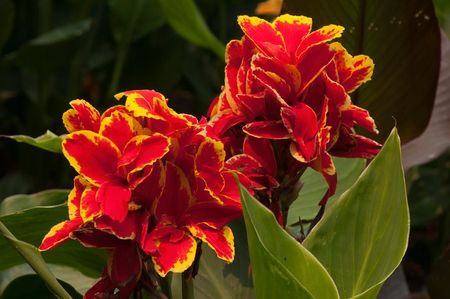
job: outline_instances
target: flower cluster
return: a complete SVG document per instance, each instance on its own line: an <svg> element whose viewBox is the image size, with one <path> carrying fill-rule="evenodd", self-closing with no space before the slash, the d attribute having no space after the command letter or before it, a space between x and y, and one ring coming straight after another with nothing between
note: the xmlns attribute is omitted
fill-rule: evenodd
<svg viewBox="0 0 450 299"><path fill-rule="evenodd" d="M256 17L240 16L237 21L244 33L242 39L229 42L226 49L225 83L221 93L210 106L209 113L211 130L225 142L229 156L234 156L231 161L252 179L254 190L261 190L274 202L276 191L293 185L307 166L322 174L330 188L319 203L324 206L329 197L335 193L337 178L336 171L331 156L372 158L381 147L378 143L355 133L355 124L373 133L378 133L374 122L366 110L352 104L349 94L371 78L374 64L365 54L352 57L340 43L330 41L341 36L344 28L336 25L325 26L312 32L312 19L302 16L281 15L271 23Z"/></svg>
<svg viewBox="0 0 450 299"><path fill-rule="evenodd" d="M195 260L198 241L202 241L209 245L221 259L231 263L234 257L233 235L227 224L242 215L238 188L231 171L225 165L225 151L222 143L209 134L204 120L200 121L189 115L177 113L167 106L167 100L158 92L147 90L133 90L116 95L117 99L126 98L125 105L117 105L107 110L101 115L93 106L82 100L75 100L70 103L72 108L63 114L64 124L69 133L63 140L63 153L78 174L74 180L74 186L68 198L69 219L54 226L41 243L40 250L48 250L68 239L76 239L85 246L103 248L110 252L109 261L101 279L85 294L87 298L117 295L121 298L128 298L135 287L148 285L148 267L152 267L161 276L165 276L169 271L182 272L189 268Z"/></svg>

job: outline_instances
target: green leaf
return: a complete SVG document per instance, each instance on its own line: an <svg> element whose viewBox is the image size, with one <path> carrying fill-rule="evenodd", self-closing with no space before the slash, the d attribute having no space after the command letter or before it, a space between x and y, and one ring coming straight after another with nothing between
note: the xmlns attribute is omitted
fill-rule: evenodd
<svg viewBox="0 0 450 299"><path fill-rule="evenodd" d="M196 45L211 49L222 61L224 58L225 47L211 32L201 14L195 4L194 0L158 0L166 17L168 22L175 31L184 38Z"/></svg>
<svg viewBox="0 0 450 299"><path fill-rule="evenodd" d="M38 207L22 211L12 214L0 217L0 220L17 238L34 246L39 246L43 238L52 226L67 219L67 206L64 204L55 206ZM104 251L92 248L84 248L77 241L69 240L54 249L41 253L48 263L75 268L83 274L90 277L99 277L102 270L106 263L106 255ZM0 271L10 268L17 265L23 264L23 258L8 245L5 238L0 238L0 262Z"/></svg>
<svg viewBox="0 0 450 299"><path fill-rule="evenodd" d="M195 295L195 299L226 299L230 298L237 299L250 299L255 297L250 269L250 261L248 251L247 238L245 230L245 224L243 220L238 220L230 224L234 236L235 250L235 258L233 262L229 264L218 258L214 251L209 248L204 242L202 245L202 253L200 263L199 271L194 281Z"/></svg>
<svg viewBox="0 0 450 299"><path fill-rule="evenodd" d="M18 278L11 282L1 295L0 299L20 299L25 298L54 299L55 295L50 292L47 288L44 282L36 275L26 275ZM59 281L70 294L71 298L80 299L83 297L71 286L67 283L63 281Z"/></svg>
<svg viewBox="0 0 450 299"><path fill-rule="evenodd" d="M56 28L39 36L23 45L17 52L10 54L9 59L15 59L19 65L24 68L49 72L50 71L61 65L67 65L67 58L71 56L74 51L79 46L78 42L81 36L88 32L91 27L92 22L90 19L79 21Z"/></svg>
<svg viewBox="0 0 450 299"><path fill-rule="evenodd" d="M241 199L243 206L245 223L246 225L254 285L257 298L339 298L338 292L331 277L317 259L279 226L272 213L248 193L245 189L241 187Z"/></svg>
<svg viewBox="0 0 450 299"><path fill-rule="evenodd" d="M132 33L131 41L135 41L160 27L165 21L165 17L161 10L158 0L145 0L143 3L136 21L136 25ZM136 5L136 1L122 0L109 0L108 3L110 10L110 23L114 38L118 42L122 41L127 33L127 28L130 21L130 18Z"/></svg>
<svg viewBox="0 0 450 299"><path fill-rule="evenodd" d="M15 6L12 0L4 0L0 2L0 54L3 47L9 38L13 28L14 23L15 11Z"/></svg>
<svg viewBox="0 0 450 299"><path fill-rule="evenodd" d="M28 136L24 135L20 135L2 136L16 140L18 142L23 142L42 149L53 152L57 153L61 153L62 149L61 144L63 139L63 135L59 136L48 130L47 129L46 133L35 138Z"/></svg>
<svg viewBox="0 0 450 299"><path fill-rule="evenodd" d="M97 278L88 277L84 275L74 268L70 267L51 264L48 265L51 271L59 281L70 282L71 287L73 287L79 294L83 294L91 287L95 284ZM35 272L28 264L24 263L7 269L0 272L0 295L4 292L5 288L16 279L26 275L35 274ZM70 294L71 290L66 288ZM28 298L27 296L22 298ZM63 284L65 288L64 282Z"/></svg>
<svg viewBox="0 0 450 299"><path fill-rule="evenodd" d="M397 122L399 133L404 143L420 135L424 130L429 120L435 96L439 71L440 51L440 35L438 23L435 14L432 0L338 0L332 1L324 0L314 1L286 1L285 13L306 15L312 17L315 27L330 24L338 24L345 27L346 31L340 40L352 55L363 54L369 55L375 61L375 69L373 79L358 90L353 96L353 100L359 105L368 109L375 120L380 130L379 140L384 140Z"/></svg>
<svg viewBox="0 0 450 299"><path fill-rule="evenodd" d="M380 152L362 174L355 184L337 200L325 210L323 218L316 226L305 240L303 244L325 267L333 278L338 288L341 298L375 298L384 281L388 278L400 263L407 247L409 230L409 217L404 177L400 153L400 141L395 128Z"/></svg>
<svg viewBox="0 0 450 299"><path fill-rule="evenodd" d="M319 207L318 203L325 193L327 189L327 187L322 176L317 172L309 168L308 168L302 176L300 181L304 184L297 199L292 204L289 209L287 224L290 225L299 221L299 217L304 220L309 219L313 219L319 211ZM354 183L361 173L365 166L365 159L333 158L336 168L338 176L338 180L336 194L329 199L329 204L337 198Z"/></svg>
<svg viewBox="0 0 450 299"><path fill-rule="evenodd" d="M6 198L0 202L0 217L11 214L31 208L39 206L47 206L56 205L64 203L67 199L70 190L64 189L51 189L32 194L19 194L11 196Z"/></svg>
<svg viewBox="0 0 450 299"><path fill-rule="evenodd" d="M51 272L46 263L40 254L37 248L27 243L17 239L7 228L1 221L0 224L0 233L9 244L19 253L36 272L42 279L46 284L51 291L60 298L72 298L63 287L59 283Z"/></svg>

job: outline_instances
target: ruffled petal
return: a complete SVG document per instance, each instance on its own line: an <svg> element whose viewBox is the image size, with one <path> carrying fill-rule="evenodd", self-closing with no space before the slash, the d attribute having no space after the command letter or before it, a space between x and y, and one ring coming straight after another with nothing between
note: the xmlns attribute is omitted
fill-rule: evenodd
<svg viewBox="0 0 450 299"><path fill-rule="evenodd" d="M289 133L286 129L281 121L256 121L247 124L243 127L243 131L248 135L258 138L263 138L279 140L280 139L289 139L290 137Z"/></svg>
<svg viewBox="0 0 450 299"><path fill-rule="evenodd" d="M96 108L95 108L89 103L83 100L78 99L70 102L72 109L67 110L63 115L63 121L64 125L69 133L82 130L89 130L94 132L98 132L100 124L100 115Z"/></svg>
<svg viewBox="0 0 450 299"><path fill-rule="evenodd" d="M114 177L116 172L118 159L120 155L120 151L114 143L105 137L91 131L84 130L71 133L65 137L62 144L63 152L66 157L73 168L91 183L98 186Z"/></svg>
<svg viewBox="0 0 450 299"><path fill-rule="evenodd" d="M143 128L136 119L129 115L125 113L118 111L114 111L111 115L102 119L99 133L114 142L118 148L122 151L127 143L135 136L143 132Z"/></svg>
<svg viewBox="0 0 450 299"><path fill-rule="evenodd" d="M69 239L71 232L77 229L81 226L83 222L82 222L81 218L74 218L76 219L61 222L52 227L43 239L39 248L40 251L45 251L50 249Z"/></svg>
<svg viewBox="0 0 450 299"><path fill-rule="evenodd" d="M168 272L182 273L191 266L195 258L197 247L197 243L194 238L184 231L173 227L160 229L156 228L152 233L153 237L159 254L152 257L156 272L164 278Z"/></svg>
<svg viewBox="0 0 450 299"><path fill-rule="evenodd" d="M103 214L108 215L112 219L116 221L121 222L125 219L128 213L128 204L131 198L131 190L127 187L115 182L109 182L101 185L97 192L97 200L100 204L101 210Z"/></svg>
<svg viewBox="0 0 450 299"><path fill-rule="evenodd" d="M234 246L234 237L232 232L230 228L226 226L221 229L216 228L205 223L200 223L195 225L189 225L188 228L192 235L197 238L208 244L216 253L219 258L229 263L233 261L235 253Z"/></svg>

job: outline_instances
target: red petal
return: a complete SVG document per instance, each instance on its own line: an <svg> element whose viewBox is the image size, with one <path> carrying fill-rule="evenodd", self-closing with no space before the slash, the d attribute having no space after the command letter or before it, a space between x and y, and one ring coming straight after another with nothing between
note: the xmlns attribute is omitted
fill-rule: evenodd
<svg viewBox="0 0 450 299"><path fill-rule="evenodd" d="M88 186L84 191L81 197L80 204L80 215L84 222L86 222L90 221L101 212L99 204L97 201L97 195L98 187Z"/></svg>
<svg viewBox="0 0 450 299"><path fill-rule="evenodd" d="M111 234L95 229L92 225L88 226L84 226L76 230L71 233L71 238L78 240L84 247L93 248L100 248L107 249L114 248L121 245L123 241L115 236Z"/></svg>
<svg viewBox="0 0 450 299"><path fill-rule="evenodd" d="M191 225L187 227L193 236L200 239L204 242L208 244L216 253L219 258L229 263L233 261L235 252L234 249L234 239L233 234L230 228L226 226L221 229L214 228L205 223L201 223L197 225Z"/></svg>
<svg viewBox="0 0 450 299"><path fill-rule="evenodd" d="M244 33L255 45L262 53L268 56L275 57L281 57L287 60L287 57L283 50L284 45L283 40L280 33L275 30L271 24L264 20L257 17L239 16L238 21L239 25Z"/></svg>
<svg viewBox="0 0 450 299"><path fill-rule="evenodd" d="M317 136L319 130L317 117L314 111L308 106L302 103L298 103L297 107L285 107L281 109L281 116L284 124L289 133L291 134L295 143L291 147L291 153L295 158L301 162L306 163L312 160L316 157L319 144Z"/></svg>
<svg viewBox="0 0 450 299"><path fill-rule="evenodd" d="M206 188L212 192L219 191L223 188L224 182L220 172L223 169L225 156L224 146L222 142L213 139L205 136L205 140L199 145L197 152L195 156L195 174L200 177L205 181Z"/></svg>
<svg viewBox="0 0 450 299"><path fill-rule="evenodd" d="M129 115L119 111L115 111L108 117L103 118L101 124L99 133L114 142L122 152L124 148L128 141L136 135L140 134L143 130L140 124L133 117Z"/></svg>
<svg viewBox="0 0 450 299"><path fill-rule="evenodd" d="M192 194L188 179L183 171L177 166L171 162L167 161L165 169L166 176L164 188L161 196L157 202L155 213L156 217L161 218L165 216L172 216L177 219L182 216L192 201Z"/></svg>
<svg viewBox="0 0 450 299"><path fill-rule="evenodd" d="M300 93L304 91L315 78L317 78L327 65L332 61L334 54L333 49L327 44L320 44L309 48L301 57L297 66L300 72L302 81Z"/></svg>
<svg viewBox="0 0 450 299"><path fill-rule="evenodd" d="M197 246L195 239L185 232L174 228L172 232L155 238L159 254L159 255L152 257L156 272L162 277L166 276L169 271L179 273L183 272L191 266L195 258ZM175 233L178 238L172 238ZM152 234L157 234L156 229Z"/></svg>
<svg viewBox="0 0 450 299"><path fill-rule="evenodd" d="M113 251L108 262L108 267L107 267L109 276L114 284L123 288L125 286L135 285L138 281L141 274L141 266L142 268L141 260L136 243L132 242L123 242L120 246L116 247Z"/></svg>
<svg viewBox="0 0 450 299"><path fill-rule="evenodd" d="M63 115L63 121L64 125L69 133L82 130L88 130L98 132L100 124L100 115L98 111L92 105L87 102L83 100L74 100L70 102L72 109L67 110Z"/></svg>
<svg viewBox="0 0 450 299"><path fill-rule="evenodd" d="M283 125L282 121L257 121L248 124L243 127L243 131L247 134L254 137L259 138L276 139L274 140L283 139L290 139L289 133Z"/></svg>
<svg viewBox="0 0 450 299"><path fill-rule="evenodd" d="M39 251L45 251L50 249L58 245L69 238L71 232L75 230L81 226L83 222L82 222L81 218L75 218L75 219L62 222L53 226L43 239L41 244L39 247Z"/></svg>
<svg viewBox="0 0 450 299"><path fill-rule="evenodd" d="M277 164L274 152L272 145L270 141L266 139L256 138L249 136L248 135L244 141L243 148L244 153L249 155L256 159L271 176L276 176L277 172Z"/></svg>
<svg viewBox="0 0 450 299"><path fill-rule="evenodd" d="M66 136L62 144L64 156L69 160L71 165L76 171L84 176L88 181L97 186L110 180L115 177L120 151L112 141L94 132L84 130L86 131L77 131Z"/></svg>
<svg viewBox="0 0 450 299"><path fill-rule="evenodd" d="M82 176L76 176L74 179L74 187L71 191L68 196L68 209L69 219L72 220L76 218L80 217L80 202L82 194L87 184L88 184L86 180L84 180Z"/></svg>
<svg viewBox="0 0 450 299"><path fill-rule="evenodd" d="M100 204L103 214L108 215L112 219L116 221L121 222L125 219L128 213L128 204L130 201L131 195L131 191L126 187L117 183L112 182L103 184L98 190L97 195L97 200Z"/></svg>
<svg viewBox="0 0 450 299"><path fill-rule="evenodd" d="M346 109L342 111L342 122L349 127L353 127L354 125L358 125L373 133L378 133L374 120L370 116L368 111L355 105L352 105Z"/></svg>
<svg viewBox="0 0 450 299"><path fill-rule="evenodd" d="M291 58L294 58L297 49L301 42L305 37L310 32L312 24L312 19L304 16L294 16L285 14L276 18L273 23L276 30L281 33L286 47L287 52L291 54Z"/></svg>
<svg viewBox="0 0 450 299"><path fill-rule="evenodd" d="M345 27L334 25L328 25L323 27L311 33L305 38L303 40L300 46L298 47L296 55L300 56L308 49L316 45L324 43L336 38L341 37Z"/></svg>

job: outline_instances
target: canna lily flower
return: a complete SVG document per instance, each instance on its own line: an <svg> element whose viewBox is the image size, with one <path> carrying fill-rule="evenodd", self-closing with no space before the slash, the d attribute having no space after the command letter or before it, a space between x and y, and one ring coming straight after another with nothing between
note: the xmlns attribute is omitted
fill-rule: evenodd
<svg viewBox="0 0 450 299"><path fill-rule="evenodd" d="M321 173L330 187L320 202L323 206L329 197L334 194L336 187L336 172L331 155L346 157L358 157L371 158L378 152L380 145L376 142L355 133L355 125L363 127L370 132L377 133L374 122L367 111L353 104L349 94L371 78L373 71L373 61L365 55L351 56L340 43L328 43L341 36L344 30L342 26L330 25L311 31L312 19L302 16L281 15L271 23L257 17L239 16L238 22L244 34L242 40L233 40L227 45L226 52L225 84L221 93L211 104L209 111L211 131L224 140L229 148L230 156L244 153L243 145L247 135L259 139L272 140L271 146L276 146L277 151L284 154L277 156L277 164L286 166L278 169L278 174L273 177L291 184L299 178L305 167L310 167ZM273 184L265 186L269 189L278 188Z"/></svg>
<svg viewBox="0 0 450 299"><path fill-rule="evenodd" d="M51 249L69 239L77 240L86 247L103 248L109 252L109 261L101 278L86 294L86 298L116 295L125 299L136 286L144 285L152 271L164 276L169 272L183 272L192 265L196 257L198 244L203 241L214 250L219 258L231 263L234 258L234 244L232 231L226 224L242 216L238 187L233 176L237 172L226 166L224 145L208 131L205 120L199 121L193 116L177 113L169 107L163 95L151 90L135 90L117 94L116 99L125 99L125 105L113 106L101 114L85 100L75 100L69 104L73 107L63 115L63 121L69 133L63 140L63 154L78 173L68 199L69 219L54 226L44 238L39 249L43 251ZM152 260L153 270L144 265L147 260Z"/></svg>

